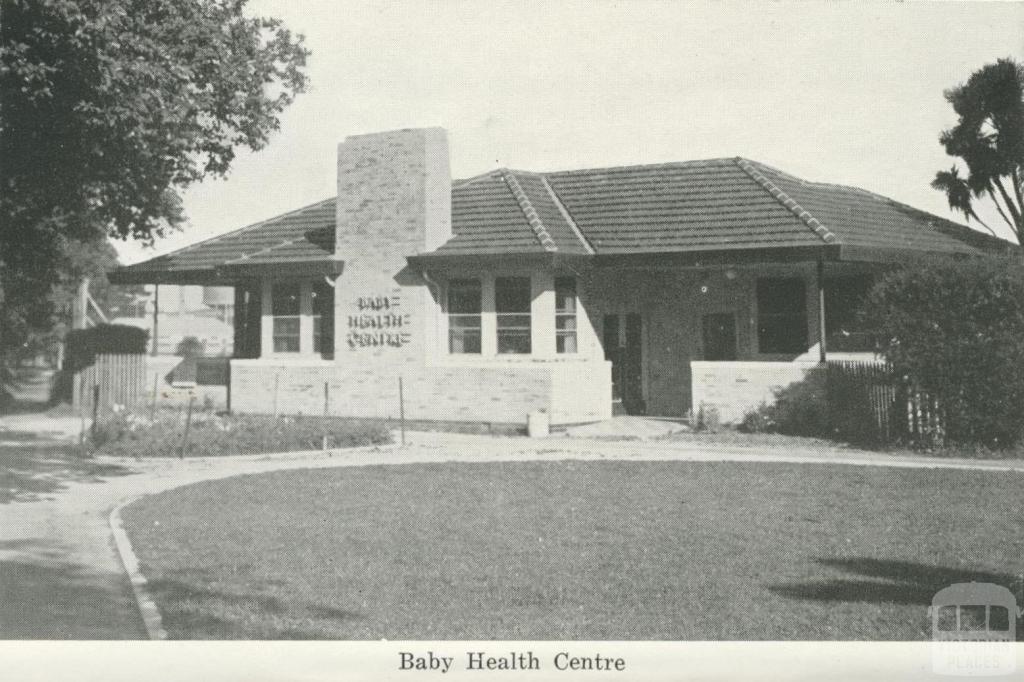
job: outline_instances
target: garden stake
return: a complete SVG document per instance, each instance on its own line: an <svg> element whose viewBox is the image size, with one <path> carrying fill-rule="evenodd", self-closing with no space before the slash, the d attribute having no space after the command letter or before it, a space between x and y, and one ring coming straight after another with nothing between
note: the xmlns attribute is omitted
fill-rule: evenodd
<svg viewBox="0 0 1024 682"><path fill-rule="evenodd" d="M325 380L324 385L324 399L323 422L323 433L322 450L327 450L328 437L327 436L327 425L329 401L329 384Z"/></svg>
<svg viewBox="0 0 1024 682"><path fill-rule="evenodd" d="M400 419L401 443L404 446L406 442L405 435L405 423L404 402L403 381L401 375L398 380L399 384Z"/></svg>
<svg viewBox="0 0 1024 682"><path fill-rule="evenodd" d="M195 396L190 394L187 410L185 427L182 440L179 449L179 459L183 459L185 448L187 444L190 428L193 404Z"/></svg>
<svg viewBox="0 0 1024 682"><path fill-rule="evenodd" d="M275 419L279 416L278 413L278 397L279 375L278 373L275 373L274 381L273 402L273 415Z"/></svg>
<svg viewBox="0 0 1024 682"><path fill-rule="evenodd" d="M100 388L99 384L94 384L93 391L92 422L90 429L90 434L94 444L95 442L99 406Z"/></svg>
<svg viewBox="0 0 1024 682"><path fill-rule="evenodd" d="M80 420L80 433L79 444L83 445L85 441L85 434L86 430L85 421L85 407L84 403L85 393L85 383L79 377L78 404L78 409Z"/></svg>
<svg viewBox="0 0 1024 682"><path fill-rule="evenodd" d="M160 374L155 372L154 377L153 392L150 415L150 419L151 423L155 421L155 413L157 405L159 375Z"/></svg>

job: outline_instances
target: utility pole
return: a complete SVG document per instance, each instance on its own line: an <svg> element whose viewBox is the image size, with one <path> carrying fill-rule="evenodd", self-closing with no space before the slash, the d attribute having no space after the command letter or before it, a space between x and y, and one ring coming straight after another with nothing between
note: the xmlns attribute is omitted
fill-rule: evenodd
<svg viewBox="0 0 1024 682"><path fill-rule="evenodd" d="M159 307L159 284L154 284L153 315L152 352L151 351L152 356L158 356L158 329Z"/></svg>

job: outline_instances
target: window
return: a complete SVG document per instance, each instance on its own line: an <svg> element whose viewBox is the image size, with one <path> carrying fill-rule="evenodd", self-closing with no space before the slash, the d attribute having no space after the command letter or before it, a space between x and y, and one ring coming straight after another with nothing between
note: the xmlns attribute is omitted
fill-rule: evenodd
<svg viewBox="0 0 1024 682"><path fill-rule="evenodd" d="M964 631L986 631L986 605L960 605L960 621L959 630Z"/></svg>
<svg viewBox="0 0 1024 682"><path fill-rule="evenodd" d="M785 279L762 279L757 282L758 336L759 349L761 353L794 354L805 352L808 348L807 329L806 294L804 280L793 278Z"/></svg>
<svg viewBox="0 0 1024 682"><path fill-rule="evenodd" d="M858 313L872 286L872 281L870 277L845 276L830 278L825 282L825 319L827 346L828 351L868 352L876 350L874 335L858 320Z"/></svg>
<svg viewBox="0 0 1024 682"><path fill-rule="evenodd" d="M272 291L273 338L273 353L300 353L300 284L295 283L274 283Z"/></svg>
<svg viewBox="0 0 1024 682"><path fill-rule="evenodd" d="M449 334L449 352L455 354L481 353L481 286L479 280L455 279L448 283L447 303Z"/></svg>
<svg viewBox="0 0 1024 682"><path fill-rule="evenodd" d="M1003 606L989 605L989 616L988 629L991 631L1005 632L1009 630L1009 609Z"/></svg>
<svg viewBox="0 0 1024 682"><path fill-rule="evenodd" d="M529 354L531 350L531 302L530 279L526 277L500 277L495 279L495 302L497 329L497 353L502 354Z"/></svg>
<svg viewBox="0 0 1024 682"><path fill-rule="evenodd" d="M556 313L555 319L556 327L556 353L577 353L577 315L576 282L573 277L560 277L555 279Z"/></svg>
<svg viewBox="0 0 1024 682"><path fill-rule="evenodd" d="M334 348L333 338L334 328L334 289L323 279L314 280L311 292L312 299L313 331L313 351L325 358L333 358Z"/></svg>

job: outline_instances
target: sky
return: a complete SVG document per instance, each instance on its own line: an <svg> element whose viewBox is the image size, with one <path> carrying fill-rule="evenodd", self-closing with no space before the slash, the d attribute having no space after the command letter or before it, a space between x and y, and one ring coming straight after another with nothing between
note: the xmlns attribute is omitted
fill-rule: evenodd
<svg viewBox="0 0 1024 682"><path fill-rule="evenodd" d="M350 2L337 0L250 0L250 13L277 17L307 39L310 86L281 117L281 127L262 151L240 153L228 178L196 184L183 195L188 221L182 231L146 250L136 244L117 244L123 261L131 264L334 195L336 144L349 135L411 127L440 126L448 130L453 177L468 177L502 166L540 171L741 156L766 163L805 179L858 186L955 220L943 195L928 186L936 171L953 165L938 142L939 132L956 122L942 91L965 81L974 70L1001 57L1024 58L1024 3L947 3L759 2L607 1Z"/></svg>

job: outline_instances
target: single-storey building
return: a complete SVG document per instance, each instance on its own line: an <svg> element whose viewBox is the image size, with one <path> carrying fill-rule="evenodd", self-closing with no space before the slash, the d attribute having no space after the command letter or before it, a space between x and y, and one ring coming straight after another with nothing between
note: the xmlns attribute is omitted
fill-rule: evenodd
<svg viewBox="0 0 1024 682"><path fill-rule="evenodd" d="M320 414L325 408L335 415L396 418L403 406L406 419L522 424L531 412L546 411L553 425L602 420L618 412L680 418L700 407L715 408L723 421L733 421L827 358L873 358L871 336L858 329L853 311L875 276L894 263L925 254L973 254L1005 248L1005 242L860 188L805 181L756 161L736 157L651 165L547 172L500 169L462 180L451 180L446 133L441 129L413 129L348 137L338 148L337 196L114 272L114 282L225 285L235 287L234 356L230 364L231 403L234 411Z"/></svg>

